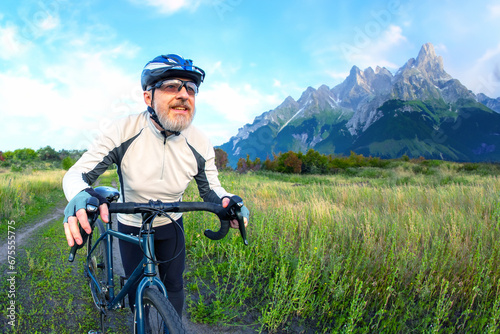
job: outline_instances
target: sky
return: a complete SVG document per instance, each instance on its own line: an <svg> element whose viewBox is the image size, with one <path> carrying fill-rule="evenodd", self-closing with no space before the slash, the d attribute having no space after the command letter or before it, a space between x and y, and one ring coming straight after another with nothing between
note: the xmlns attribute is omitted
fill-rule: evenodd
<svg viewBox="0 0 500 334"><path fill-rule="evenodd" d="M0 8L0 151L50 146L56 149L87 149L97 135L115 120L146 110L139 81L144 64L158 55L174 53L193 60L195 65L205 70L206 78L196 98L196 113L194 124L207 134L214 145L221 145L237 134L238 129L266 111L276 108L288 95L297 100L307 87L317 88L324 84L332 88L344 80L354 64L362 69L379 66L385 67L394 74L409 58L416 58L422 45L429 42L433 44L437 55L442 57L445 70L475 93L483 93L492 98L500 97L500 4L497 0L456 1L414 0L307 0L112 0L1 0Z"/></svg>

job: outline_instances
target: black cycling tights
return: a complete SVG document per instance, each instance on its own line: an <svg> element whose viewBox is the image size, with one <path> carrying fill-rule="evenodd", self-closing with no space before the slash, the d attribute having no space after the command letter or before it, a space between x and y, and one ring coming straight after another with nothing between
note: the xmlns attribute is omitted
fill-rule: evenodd
<svg viewBox="0 0 500 334"><path fill-rule="evenodd" d="M183 228L182 216L177 222L179 225L172 223L154 228L155 232L154 238L155 242L154 246L156 258L159 261L169 260L176 256L178 256L171 261L159 264L159 270L160 278L166 287L169 300L172 304L181 318L184 301L183 278L183 272L185 268L185 242L183 234L180 228ZM119 244L122 261L126 277L129 277L143 258L143 254L138 245L119 240ZM123 233L137 235L139 232L139 228L133 227L118 223L118 231ZM129 294L129 304L132 311L134 310L136 285Z"/></svg>

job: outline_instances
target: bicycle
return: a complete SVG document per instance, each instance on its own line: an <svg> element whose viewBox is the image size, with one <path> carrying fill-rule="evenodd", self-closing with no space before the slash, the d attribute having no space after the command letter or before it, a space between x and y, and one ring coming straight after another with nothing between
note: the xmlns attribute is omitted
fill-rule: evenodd
<svg viewBox="0 0 500 334"><path fill-rule="evenodd" d="M98 187L94 190L109 201L109 213L142 214L142 228L138 236L128 235L113 229L112 221L106 224L97 218L98 214L98 200L91 197L87 203L87 213L93 230L88 236L80 226L80 231L84 240L81 245L75 245L71 248L68 260L73 262L77 250L87 244L87 255L84 273L89 282L91 293L95 304L100 313L101 331L104 331L104 322L107 311L124 307L124 299L137 282L134 316L134 332L139 334L148 333L186 333L182 321L168 299L166 288L156 274L156 266L157 262L154 250L154 232L152 225L154 218L160 214L169 217L167 213L176 212L207 211L216 214L220 220L220 229L216 232L209 230L204 231L205 236L213 240L219 240L225 237L229 230L230 220L237 219L239 224L239 228L244 244L248 245L245 228L240 210L243 204L240 197L235 196L225 209L219 204L203 202L182 202L166 203L151 200L147 203L116 203L119 197L119 191L110 187ZM126 283L121 279L121 289L116 296L115 291L112 242L114 238L139 245L144 253L143 259L128 278Z"/></svg>

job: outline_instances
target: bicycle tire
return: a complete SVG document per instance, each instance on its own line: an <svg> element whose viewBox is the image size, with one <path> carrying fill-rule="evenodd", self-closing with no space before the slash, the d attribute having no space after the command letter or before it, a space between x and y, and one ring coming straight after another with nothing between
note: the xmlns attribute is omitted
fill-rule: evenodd
<svg viewBox="0 0 500 334"><path fill-rule="evenodd" d="M107 253L107 246L106 248L107 240L102 239L98 244L92 255L87 268L100 284L98 285L89 277L89 285L94 303L98 310L103 312L106 306L107 286L107 280L108 276L106 259ZM87 257L94 245L93 244L105 231L102 221L98 219L95 223L94 227L88 238L87 249Z"/></svg>
<svg viewBox="0 0 500 334"><path fill-rule="evenodd" d="M145 332L149 334L164 333L164 324L168 331L169 334L185 334L186 332L181 319L171 303L160 291L152 288L145 288L143 297L144 313L146 316L145 321ZM134 314L134 333L137 334L137 320L136 322L137 308Z"/></svg>

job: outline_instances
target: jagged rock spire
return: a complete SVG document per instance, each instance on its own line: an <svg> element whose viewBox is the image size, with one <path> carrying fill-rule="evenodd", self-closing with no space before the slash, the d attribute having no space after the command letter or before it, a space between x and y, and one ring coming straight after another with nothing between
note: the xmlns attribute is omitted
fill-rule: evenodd
<svg viewBox="0 0 500 334"><path fill-rule="evenodd" d="M416 60L416 67L422 72L431 80L436 84L453 79L444 69L442 57L436 55L433 44L427 43L422 46L420 51Z"/></svg>

